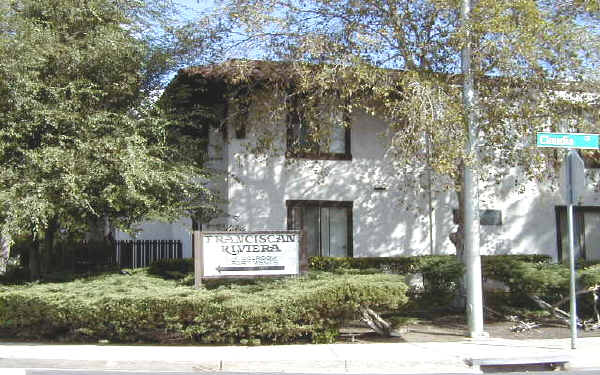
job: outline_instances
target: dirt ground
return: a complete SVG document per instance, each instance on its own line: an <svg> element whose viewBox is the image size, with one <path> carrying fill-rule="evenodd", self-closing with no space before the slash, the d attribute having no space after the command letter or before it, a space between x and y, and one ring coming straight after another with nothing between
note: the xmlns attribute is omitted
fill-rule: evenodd
<svg viewBox="0 0 600 375"><path fill-rule="evenodd" d="M460 315L451 315L430 319L419 319L401 326L397 330L402 337L381 337L365 325L355 322L341 329L342 334L338 342L352 342L354 337L354 342L443 342L463 340L467 337L466 332L468 331L464 316ZM515 331L516 322L506 321L485 321L484 328L492 338L519 339L543 339L570 338L570 329L559 321L548 319L536 321L540 326L524 331ZM590 331L578 329L578 337L589 337L600 336L600 330Z"/></svg>

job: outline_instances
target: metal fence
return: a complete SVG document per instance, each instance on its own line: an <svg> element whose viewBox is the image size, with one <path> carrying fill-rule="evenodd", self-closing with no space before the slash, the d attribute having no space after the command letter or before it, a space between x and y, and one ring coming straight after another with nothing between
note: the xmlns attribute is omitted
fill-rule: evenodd
<svg viewBox="0 0 600 375"><path fill-rule="evenodd" d="M120 240L116 242L116 255L118 263L121 268L132 268L147 267L153 262L160 259L178 259L183 257L182 250L182 242L179 240Z"/></svg>

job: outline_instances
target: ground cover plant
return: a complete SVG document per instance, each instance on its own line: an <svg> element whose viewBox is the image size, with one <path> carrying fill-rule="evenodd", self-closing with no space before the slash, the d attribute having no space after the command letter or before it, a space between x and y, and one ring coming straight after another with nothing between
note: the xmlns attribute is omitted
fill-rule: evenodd
<svg viewBox="0 0 600 375"><path fill-rule="evenodd" d="M130 274L110 273L63 283L34 283L23 285L0 286L0 334L4 337L95 342L99 340L114 342L203 343L221 344L248 343L284 343L302 340L317 342L332 342L345 319L355 318L361 306L381 310L398 309L407 302L406 287L401 276L385 274L353 275L338 275L322 272L312 272L302 278L260 279L243 285L232 283L196 290L180 281L163 279L150 275L144 270L133 270Z"/></svg>

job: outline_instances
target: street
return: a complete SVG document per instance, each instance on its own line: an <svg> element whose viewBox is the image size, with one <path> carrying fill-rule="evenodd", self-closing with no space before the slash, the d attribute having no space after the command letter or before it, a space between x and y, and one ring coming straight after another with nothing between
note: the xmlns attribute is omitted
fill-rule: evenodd
<svg viewBox="0 0 600 375"><path fill-rule="evenodd" d="M73 370L42 370L36 369L34 370L21 370L20 375L124 375L128 374L143 375L189 375L198 374L198 372L181 372L159 371L146 371L142 372L134 371L121 371ZM592 370L582 371L578 370L568 371L537 371L533 374L540 375L585 375L600 374L600 369L598 370ZM203 372L203 375L240 375L244 374L261 375L276 375L279 373L267 372L263 373L257 372ZM523 372L494 372L494 374L501 375L531 375L532 372L525 371ZM429 375L457 375L459 374L439 373ZM330 375L327 373L321 374L310 374L313 375ZM11 372L5 375L13 375ZM287 375L292 375L294 374L284 373ZM370 374L364 373L365 375Z"/></svg>

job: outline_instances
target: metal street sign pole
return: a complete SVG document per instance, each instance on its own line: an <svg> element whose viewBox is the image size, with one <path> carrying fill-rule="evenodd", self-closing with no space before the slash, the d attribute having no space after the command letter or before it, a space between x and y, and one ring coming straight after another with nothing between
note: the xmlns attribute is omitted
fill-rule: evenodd
<svg viewBox="0 0 600 375"><path fill-rule="evenodd" d="M573 218L573 204L568 204L568 218L569 250L570 283L570 317L571 339L571 349L576 349L577 327L577 319L575 281L575 273L574 262L575 264L574 249L575 246L574 241Z"/></svg>
<svg viewBox="0 0 600 375"><path fill-rule="evenodd" d="M575 149L599 149L600 138L598 134L568 133L537 133L537 147L567 148L569 150L564 160L563 166L562 183L563 197L567 205L568 238L569 244L570 294L570 317L571 339L571 348L576 349L577 327L576 292L575 277L575 246L574 223L574 205L579 202L585 190L585 169L583 161Z"/></svg>
<svg viewBox="0 0 600 375"><path fill-rule="evenodd" d="M584 162L575 150L570 150L565 157L564 169L566 190L565 188L565 199L568 205L567 209L569 252L570 282L570 317L571 339L571 348L576 349L577 327L576 292L575 277L575 246L573 206L579 199L582 194L585 182Z"/></svg>

